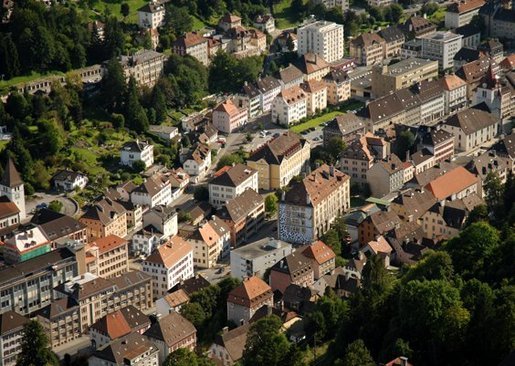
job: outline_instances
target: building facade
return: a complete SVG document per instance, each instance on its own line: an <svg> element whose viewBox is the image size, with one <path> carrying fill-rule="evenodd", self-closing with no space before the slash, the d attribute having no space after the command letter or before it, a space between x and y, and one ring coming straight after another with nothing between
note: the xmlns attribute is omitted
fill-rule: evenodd
<svg viewBox="0 0 515 366"><path fill-rule="evenodd" d="M297 31L298 39L298 54L301 56L309 52L315 53L321 56L326 62L333 62L342 58L344 54L344 34L343 25L325 21L317 21L300 27Z"/></svg>
<svg viewBox="0 0 515 366"><path fill-rule="evenodd" d="M258 192L258 171L242 164L237 164L231 167L224 167L214 174L214 178L208 183L209 197L209 203L213 206L218 208L221 207L230 200L242 194L248 188Z"/></svg>

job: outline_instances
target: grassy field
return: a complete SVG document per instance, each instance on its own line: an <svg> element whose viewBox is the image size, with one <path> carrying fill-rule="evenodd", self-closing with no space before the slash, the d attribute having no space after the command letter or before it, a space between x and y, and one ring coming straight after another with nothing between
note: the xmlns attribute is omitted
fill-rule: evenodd
<svg viewBox="0 0 515 366"><path fill-rule="evenodd" d="M330 112L321 116L307 121L298 125L296 125L290 128L293 132L299 133L313 127L317 127L320 125L333 119L337 116L343 114L342 112L336 111L334 112Z"/></svg>
<svg viewBox="0 0 515 366"><path fill-rule="evenodd" d="M279 3L274 5L274 15L276 22L276 27L280 29L284 29L293 28L297 26L302 20L298 16L291 8L291 4L292 0L281 0Z"/></svg>
<svg viewBox="0 0 515 366"><path fill-rule="evenodd" d="M94 5L94 13L98 13L103 14L107 9L112 15L116 16L120 20L125 19L121 13L121 3L110 3L103 1L101 1ZM149 1L143 0L125 0L124 2L128 4L130 12L128 16L125 20L128 23L137 23L138 19L137 10L147 3Z"/></svg>
<svg viewBox="0 0 515 366"><path fill-rule="evenodd" d="M428 17L430 21L439 26L444 23L445 18L446 8L444 7L440 7L436 12L432 14Z"/></svg>
<svg viewBox="0 0 515 366"><path fill-rule="evenodd" d="M0 83L0 90L4 90L9 88L15 85L28 82L44 77L49 77L55 75L64 75L63 73L59 72L55 71L57 72L53 72L46 74L42 75L42 74L35 72L33 72L29 75L20 76L12 78L8 80L1 80Z"/></svg>

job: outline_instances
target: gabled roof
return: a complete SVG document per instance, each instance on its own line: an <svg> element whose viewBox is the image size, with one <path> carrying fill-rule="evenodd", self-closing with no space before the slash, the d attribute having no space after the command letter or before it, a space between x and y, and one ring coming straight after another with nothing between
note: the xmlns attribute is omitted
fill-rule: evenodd
<svg viewBox="0 0 515 366"><path fill-rule="evenodd" d="M166 268L171 268L191 252L193 251L193 247L187 242L182 238L178 236L173 236L168 242L162 245L153 251L150 256L145 259L145 262L153 263L164 266Z"/></svg>
<svg viewBox="0 0 515 366"><path fill-rule="evenodd" d="M188 295L183 289L178 289L180 290L175 291L164 296L163 298L169 306L174 308L180 306L189 302L190 301L190 297Z"/></svg>
<svg viewBox="0 0 515 366"><path fill-rule="evenodd" d="M136 140L134 141L129 141L125 143L122 147L123 152L124 151L135 152L142 152L146 149L149 148L150 144L145 141Z"/></svg>
<svg viewBox="0 0 515 366"><path fill-rule="evenodd" d="M295 251L290 254L283 259L277 262L272 268L272 270L284 273L289 274L291 278L295 278L299 275L307 271L312 271L311 261L306 257L299 251Z"/></svg>
<svg viewBox="0 0 515 366"><path fill-rule="evenodd" d="M203 43L208 43L208 39L202 36L196 32L188 32L183 35L184 36L178 37L174 42L172 46L186 49Z"/></svg>
<svg viewBox="0 0 515 366"><path fill-rule="evenodd" d="M214 343L225 348L227 351L232 361L236 362L242 358L246 343L247 337L248 332L250 328L250 324L247 323L229 331L224 331L220 334L216 336Z"/></svg>
<svg viewBox="0 0 515 366"><path fill-rule="evenodd" d="M483 0L460 0L462 1L458 1L451 4L447 7L447 12L462 14L465 13L481 8L485 3L485 1Z"/></svg>
<svg viewBox="0 0 515 366"><path fill-rule="evenodd" d="M85 175L79 172L75 172L70 170L60 170L51 178L55 181L66 181L73 182L77 180L77 179L85 176Z"/></svg>
<svg viewBox="0 0 515 366"><path fill-rule="evenodd" d="M377 255L381 253L388 254L389 254L393 251L391 247L386 240L381 234L380 236L378 236L376 240L373 240L367 243L367 247L369 247L374 254Z"/></svg>
<svg viewBox="0 0 515 366"><path fill-rule="evenodd" d="M228 302L240 305L250 306L251 303L257 300L267 296L272 296L272 289L268 284L258 277L252 275L252 277L244 279L242 283L231 291L228 295L227 303Z"/></svg>
<svg viewBox="0 0 515 366"><path fill-rule="evenodd" d="M351 45L354 47L365 47L365 48L373 46L379 46L386 41L378 34L374 33L363 33L351 41Z"/></svg>
<svg viewBox="0 0 515 366"><path fill-rule="evenodd" d="M227 114L232 117L238 115L241 111L234 103L231 99L228 99L218 105L213 111L219 112L223 112Z"/></svg>
<svg viewBox="0 0 515 366"><path fill-rule="evenodd" d="M12 188L23 184L23 182L20 175L15 166L13 160L9 157L3 173L2 178L0 181L0 185Z"/></svg>
<svg viewBox="0 0 515 366"><path fill-rule="evenodd" d="M316 261L320 265L336 257L334 251L322 241L319 240L306 247L303 251L303 255Z"/></svg>
<svg viewBox="0 0 515 366"><path fill-rule="evenodd" d="M287 84L295 80L304 78L303 77L303 72L293 65L289 65L289 66L279 71L280 77L284 84Z"/></svg>
<svg viewBox="0 0 515 366"><path fill-rule="evenodd" d="M220 212L220 218L224 219L224 220L228 219L234 222L238 222L246 217L250 213L257 207L264 204L264 198L259 194L252 189L248 188L239 196L234 198L226 203L224 207Z"/></svg>
<svg viewBox="0 0 515 366"><path fill-rule="evenodd" d="M263 159L269 164L273 164L280 165L284 159L287 159L294 154L303 148L306 140L301 138L300 135L290 131L287 131L278 137L273 139L265 144L264 146L253 152L247 160L256 161Z"/></svg>
<svg viewBox="0 0 515 366"><path fill-rule="evenodd" d="M170 183L166 177L158 175L155 175L145 180L140 186L133 190L133 192L136 192L149 195L152 197L160 193L165 189L170 189Z"/></svg>
<svg viewBox="0 0 515 366"><path fill-rule="evenodd" d="M440 79L444 90L451 91L467 85L466 82L454 74L448 74L444 76L444 77Z"/></svg>
<svg viewBox="0 0 515 366"><path fill-rule="evenodd" d="M221 18L221 22L231 23L235 23L242 20L240 17L235 15L228 12Z"/></svg>
<svg viewBox="0 0 515 366"><path fill-rule="evenodd" d="M171 312L171 313L159 319L144 333L144 336L162 341L170 348L175 346L182 341L195 334L196 334L196 329L193 324L177 312Z"/></svg>
<svg viewBox="0 0 515 366"><path fill-rule="evenodd" d="M100 253L105 253L116 249L123 246L127 246L128 241L115 235L108 235L108 236L96 239L88 245L97 247Z"/></svg>
<svg viewBox="0 0 515 366"><path fill-rule="evenodd" d="M402 193L393 200L393 203L403 206L405 211L409 214L413 215L413 219L416 220L422 216L437 201L436 199L430 191L421 189L417 190L411 189Z"/></svg>
<svg viewBox="0 0 515 366"><path fill-rule="evenodd" d="M102 334L106 335L112 340L119 338L128 334L135 330L143 328L150 325L150 319L139 310L132 305L130 305L117 311L106 315L93 324L91 328Z"/></svg>
<svg viewBox="0 0 515 366"><path fill-rule="evenodd" d="M362 130L366 128L366 123L361 118L357 116L353 113L345 113L337 116L326 125L322 130L329 130L338 131L343 136Z"/></svg>
<svg viewBox="0 0 515 366"><path fill-rule="evenodd" d="M316 72L320 71L320 70L329 68L329 64L323 59L323 57L315 53L311 53L309 52L300 57L301 58L297 60L296 65L300 71L304 74L309 75Z"/></svg>
<svg viewBox="0 0 515 366"><path fill-rule="evenodd" d="M96 220L100 221L103 225L107 225L120 216L126 213L125 208L117 202L109 198L105 197L105 198L101 200L96 202L92 205L87 208L85 213L82 215L81 219L87 219Z"/></svg>
<svg viewBox="0 0 515 366"><path fill-rule="evenodd" d="M29 319L13 311L10 310L0 315L0 335L3 336L10 332L14 330L19 330L21 331L24 325L29 322Z"/></svg>
<svg viewBox="0 0 515 366"><path fill-rule="evenodd" d="M103 348L94 352L93 356L102 360L108 361L109 363L117 365L134 364L136 358L144 357L147 354L155 354L159 352L157 346L142 335L138 333L132 333L107 345Z"/></svg>
<svg viewBox="0 0 515 366"><path fill-rule="evenodd" d="M283 99L286 104L293 105L303 100L305 100L306 96L306 95L300 86L295 85L283 90L279 93L279 97Z"/></svg>
<svg viewBox="0 0 515 366"><path fill-rule="evenodd" d="M363 221L371 222L380 235L391 230L403 223L396 213L392 211L379 211L372 214Z"/></svg>
<svg viewBox="0 0 515 366"><path fill-rule="evenodd" d="M281 87L280 81L271 76L266 76L266 77L262 79L258 79L256 83L257 83L257 87L261 93L265 93L271 90L273 90Z"/></svg>
<svg viewBox="0 0 515 366"><path fill-rule="evenodd" d="M243 164L237 164L231 167L224 167L214 174L214 178L208 184L225 186L230 187L237 187L246 181L253 176L257 175L257 171Z"/></svg>
<svg viewBox="0 0 515 366"><path fill-rule="evenodd" d="M484 111L473 108L468 108L470 109L463 110L454 115L449 117L445 122L446 125L457 127L461 129L465 134L465 135L469 135L490 126L497 124L498 120L494 114L488 113Z"/></svg>
<svg viewBox="0 0 515 366"><path fill-rule="evenodd" d="M431 191L438 200L442 200L452 196L454 194L456 194L473 185L478 183L478 178L469 172L464 168L460 166L435 179L427 184L426 188Z"/></svg>
<svg viewBox="0 0 515 366"><path fill-rule="evenodd" d="M1 196L0 199L0 219L2 219L16 215L20 213L20 211L16 204L10 201L7 197L8 196Z"/></svg>
<svg viewBox="0 0 515 366"><path fill-rule="evenodd" d="M405 37L401 30L395 25L393 25L385 28L379 31L380 36L387 42L391 42L402 41L406 38Z"/></svg>

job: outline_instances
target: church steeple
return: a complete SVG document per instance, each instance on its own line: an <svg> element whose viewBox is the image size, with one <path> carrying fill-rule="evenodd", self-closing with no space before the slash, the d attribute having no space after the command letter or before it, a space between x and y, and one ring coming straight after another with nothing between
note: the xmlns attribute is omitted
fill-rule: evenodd
<svg viewBox="0 0 515 366"><path fill-rule="evenodd" d="M14 164L13 160L9 158L5 168L4 172L0 181L0 195L5 195L11 202L15 203L20 211L20 220L24 220L26 216L25 200L24 191L24 184L19 173Z"/></svg>
<svg viewBox="0 0 515 366"><path fill-rule="evenodd" d="M20 175L15 166L13 160L9 157L8 161L5 168L2 178L0 182L1 185L12 188L20 185L24 185Z"/></svg>

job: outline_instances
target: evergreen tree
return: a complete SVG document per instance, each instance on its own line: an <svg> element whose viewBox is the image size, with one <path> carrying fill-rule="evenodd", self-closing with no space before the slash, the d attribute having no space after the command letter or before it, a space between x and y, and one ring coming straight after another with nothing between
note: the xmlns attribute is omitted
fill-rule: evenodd
<svg viewBox="0 0 515 366"><path fill-rule="evenodd" d="M347 346L345 354L343 361L343 366L374 366L376 365L372 357L363 340L358 339Z"/></svg>
<svg viewBox="0 0 515 366"><path fill-rule="evenodd" d="M132 77L131 77L128 84L126 96L125 107L124 109L125 111L127 126L130 129L140 133L148 130L149 124L147 116L139 100L139 93L136 80Z"/></svg>
<svg viewBox="0 0 515 366"><path fill-rule="evenodd" d="M114 58L108 62L106 69L107 74L103 77L101 87L102 103L112 112L121 111L122 106L124 99L125 91L126 87L125 82L125 76L121 64Z"/></svg>
<svg viewBox="0 0 515 366"><path fill-rule="evenodd" d="M38 321L32 320L26 324L24 328L24 332L21 344L21 352L19 355L16 365L19 366L59 366L59 361L56 355L52 352L46 335L43 328Z"/></svg>
<svg viewBox="0 0 515 366"><path fill-rule="evenodd" d="M10 34L7 34L0 42L0 74L2 74L5 79L9 79L20 74L20 68L21 68L17 49L12 39Z"/></svg>
<svg viewBox="0 0 515 366"><path fill-rule="evenodd" d="M160 124L166 120L167 114L166 98L160 88L157 86L153 89L152 96L152 107L155 111L156 123Z"/></svg>

